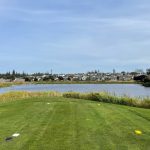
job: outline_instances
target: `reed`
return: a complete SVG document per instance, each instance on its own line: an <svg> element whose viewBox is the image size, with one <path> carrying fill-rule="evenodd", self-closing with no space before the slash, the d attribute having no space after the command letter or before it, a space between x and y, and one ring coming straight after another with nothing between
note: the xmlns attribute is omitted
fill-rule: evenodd
<svg viewBox="0 0 150 150"><path fill-rule="evenodd" d="M10 92L2 94L0 94L0 102L5 102L17 100L21 100L26 98L39 97L50 97L54 96L57 97L62 96L62 94L57 92L52 91L48 92L32 92L20 91L16 91L14 92Z"/></svg>
<svg viewBox="0 0 150 150"><path fill-rule="evenodd" d="M0 94L0 102L5 102L10 101L19 100L27 98L38 97L60 97L69 98L82 99L95 101L109 103L123 105L135 107L148 108L150 108L150 99L149 97L142 99L138 98L134 98L126 96L118 96L112 95L109 93L104 92L96 93L84 93L72 92L68 92L62 93L53 91L41 92L31 92L19 91L17 92L10 92L2 94Z"/></svg>
<svg viewBox="0 0 150 150"><path fill-rule="evenodd" d="M1 83L0 84L0 88L7 87L9 87L13 85L17 85L28 84L27 82L3 82Z"/></svg>
<svg viewBox="0 0 150 150"><path fill-rule="evenodd" d="M12 86L12 83L8 82L9 83L0 83L0 88Z"/></svg>
<svg viewBox="0 0 150 150"><path fill-rule="evenodd" d="M118 96L112 95L109 93L104 92L98 93L85 93L69 92L65 92L67 93L63 93L63 97L68 98L84 99L89 100L102 102L109 103L124 105L136 107L146 108L150 108L150 98L148 97L144 99L128 97L129 96Z"/></svg>

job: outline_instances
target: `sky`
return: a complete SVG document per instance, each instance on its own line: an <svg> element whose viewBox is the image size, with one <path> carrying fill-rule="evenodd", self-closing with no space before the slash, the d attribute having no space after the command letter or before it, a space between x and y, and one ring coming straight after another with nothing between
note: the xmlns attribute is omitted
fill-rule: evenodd
<svg viewBox="0 0 150 150"><path fill-rule="evenodd" d="M99 70L103 72L111 72L113 68L117 71L133 71L136 69L143 69L150 68L150 0L10 0L0 0L0 72L10 71L14 69L19 72L25 71L26 72L48 72L52 69L54 73L66 73L85 72L93 70Z"/></svg>

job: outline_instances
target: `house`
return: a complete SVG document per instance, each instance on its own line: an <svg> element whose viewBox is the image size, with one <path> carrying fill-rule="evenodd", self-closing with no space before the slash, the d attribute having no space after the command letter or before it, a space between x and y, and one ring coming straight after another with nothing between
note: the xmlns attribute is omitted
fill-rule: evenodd
<svg viewBox="0 0 150 150"><path fill-rule="evenodd" d="M25 82L25 79L19 78L15 78L14 82Z"/></svg>
<svg viewBox="0 0 150 150"><path fill-rule="evenodd" d="M6 82L6 80L2 78L0 79L0 83L2 83Z"/></svg>
<svg viewBox="0 0 150 150"><path fill-rule="evenodd" d="M82 79L82 81L86 81L88 77L89 76L83 76Z"/></svg>
<svg viewBox="0 0 150 150"><path fill-rule="evenodd" d="M6 79L0 78L0 83L11 82L11 80L10 79Z"/></svg>

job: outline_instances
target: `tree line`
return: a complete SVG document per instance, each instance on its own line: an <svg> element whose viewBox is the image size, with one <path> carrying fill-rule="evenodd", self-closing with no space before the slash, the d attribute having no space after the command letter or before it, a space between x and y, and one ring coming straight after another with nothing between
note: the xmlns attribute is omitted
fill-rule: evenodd
<svg viewBox="0 0 150 150"><path fill-rule="evenodd" d="M150 69L147 69L146 74L147 75L134 76L134 80L138 82L142 83L143 86L150 87Z"/></svg>

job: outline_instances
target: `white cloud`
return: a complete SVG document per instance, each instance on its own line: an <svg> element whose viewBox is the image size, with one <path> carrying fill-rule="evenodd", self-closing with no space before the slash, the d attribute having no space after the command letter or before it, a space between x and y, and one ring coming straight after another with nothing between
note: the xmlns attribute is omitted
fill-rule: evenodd
<svg viewBox="0 0 150 150"><path fill-rule="evenodd" d="M7 5L5 1L0 1L0 17L1 33L0 37L1 41L0 46L1 51L7 51L6 55L13 51L12 55L18 57L15 61L19 61L19 58L24 60L32 60L37 63L39 58L40 64L59 64L61 67L61 61L64 66L80 66L83 62L83 66L89 63L93 68L99 64L110 66L117 64L122 66L124 64L129 66L136 65L145 65L150 64L150 53L149 49L150 45L150 19L149 21L150 15L144 11L136 11L143 9L144 5L139 9L138 4L134 2L135 6L131 5L127 7L118 6L116 9L110 5L102 9L98 9L101 2L96 1L82 2L73 6L73 1L67 0L61 1L62 7L57 0L53 6L49 8L47 6L34 8L21 5L9 4L7 0ZM3 61L9 61L10 57L3 55L0 56L3 57ZM55 7L56 4L63 8ZM127 5L131 3L127 0ZM98 4L95 7L95 2Z"/></svg>

